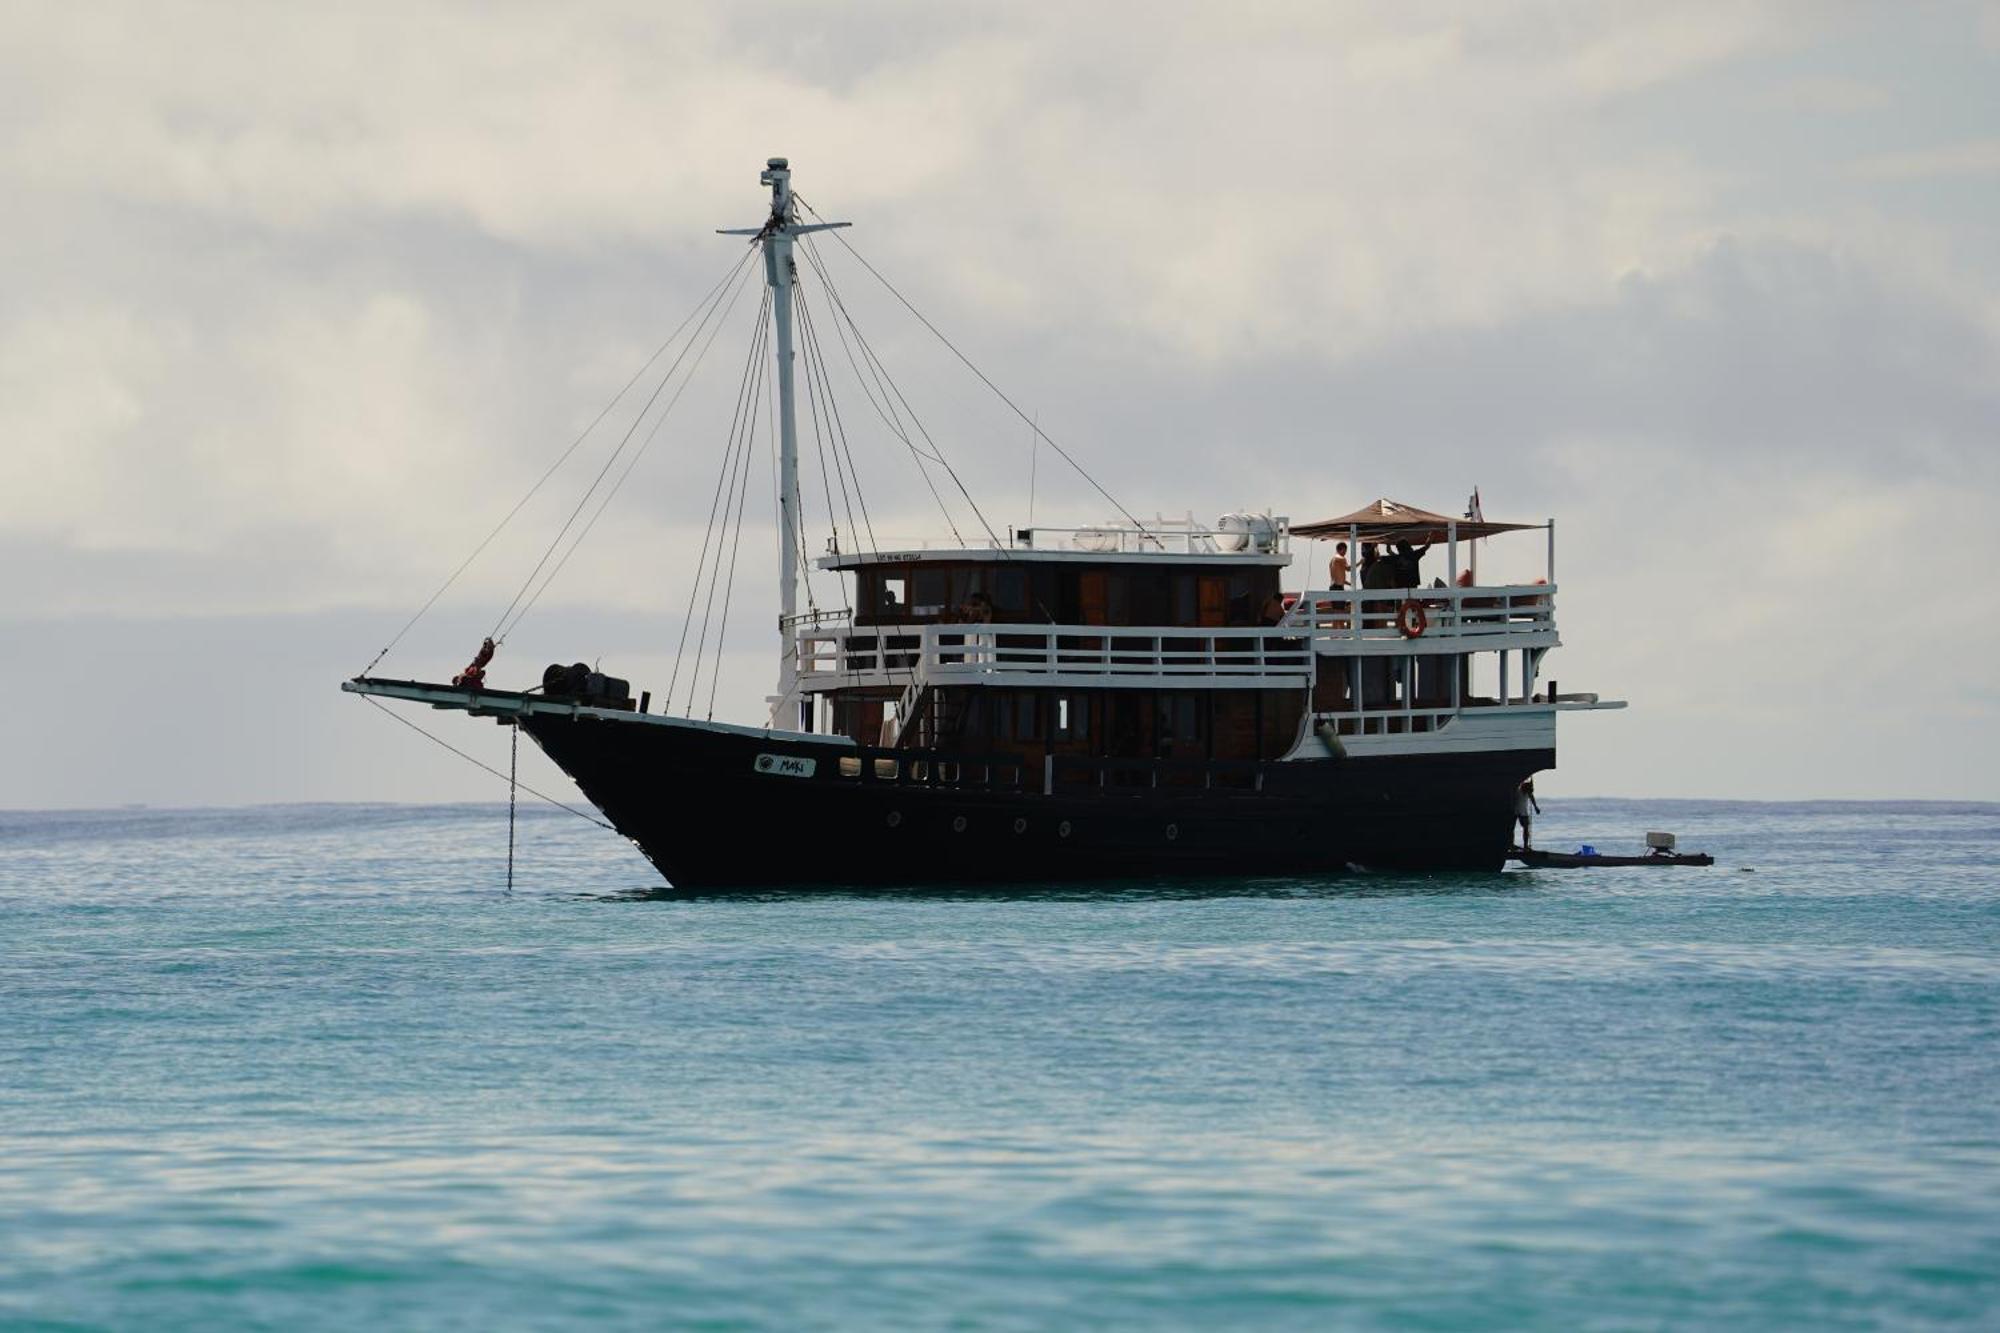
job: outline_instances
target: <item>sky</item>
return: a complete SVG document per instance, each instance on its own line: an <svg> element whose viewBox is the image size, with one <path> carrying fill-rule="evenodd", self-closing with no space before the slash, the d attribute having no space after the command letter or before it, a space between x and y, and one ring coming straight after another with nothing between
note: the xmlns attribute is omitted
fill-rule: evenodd
<svg viewBox="0 0 2000 1333"><path fill-rule="evenodd" d="M337 688L365 666L744 254L714 229L761 222L763 160L788 155L799 192L1124 507L1143 516L1249 508L1316 519L1386 496L1449 511L1479 486L1489 517L1557 521L1561 685L1631 701L1625 712L1566 715L1545 795L2000 799L2000 597L1994 590L2000 463L2000 5L1724 3L763 4L13 4L0 27L0 692L0 808L494 798L504 786ZM504 643L492 680L526 685L551 661L590 660L661 694L674 669L758 296L751 286L579 552ZM859 327L992 525L1095 523L1110 509L840 247L824 258ZM525 580L639 406L628 394L377 670L433 679L459 669ZM775 673L775 525L763 476L746 511L724 652L706 667L717 718L758 721ZM978 523L949 486L941 513L916 462L837 366L833 385L878 537L927 537ZM485 763L506 765L505 731L451 714L412 717ZM1491 543L1486 567L1540 572L1540 535ZM525 750L522 774L551 795L574 790ZM807 461L809 542L824 540L825 506ZM1303 544L1295 587L1329 552Z"/></svg>

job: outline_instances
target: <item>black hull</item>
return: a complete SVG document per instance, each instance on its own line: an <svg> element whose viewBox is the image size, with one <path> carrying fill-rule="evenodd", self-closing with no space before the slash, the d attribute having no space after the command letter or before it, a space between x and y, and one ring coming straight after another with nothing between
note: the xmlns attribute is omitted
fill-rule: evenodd
<svg viewBox="0 0 2000 1333"><path fill-rule="evenodd" d="M1072 787L1043 795L1040 771L1019 775L1032 790L953 787L912 780L905 760L902 780L863 779L842 771L839 748L787 736L646 721L529 713L520 724L676 888L900 886L1148 877L1330 873L1356 864L1374 869L1499 871L1511 850L1513 796L1520 780L1554 765L1553 750L1349 758L1266 764L1229 777L1241 786L1191 785ZM812 759L812 776L786 776L769 770L785 759Z"/></svg>

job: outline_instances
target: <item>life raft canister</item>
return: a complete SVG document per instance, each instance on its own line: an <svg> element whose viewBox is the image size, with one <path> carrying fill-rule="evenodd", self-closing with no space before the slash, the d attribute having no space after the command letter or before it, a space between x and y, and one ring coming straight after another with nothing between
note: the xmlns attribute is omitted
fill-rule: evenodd
<svg viewBox="0 0 2000 1333"><path fill-rule="evenodd" d="M1422 636L1428 628L1428 614L1423 604L1414 599L1406 599L1399 606L1397 618L1398 628L1404 637L1413 639Z"/></svg>

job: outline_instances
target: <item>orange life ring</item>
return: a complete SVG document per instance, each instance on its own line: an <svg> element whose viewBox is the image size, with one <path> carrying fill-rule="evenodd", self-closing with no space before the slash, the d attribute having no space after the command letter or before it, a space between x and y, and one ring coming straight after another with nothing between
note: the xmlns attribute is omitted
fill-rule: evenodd
<svg viewBox="0 0 2000 1333"><path fill-rule="evenodd" d="M1425 607L1415 599L1407 599L1400 604L1397 617L1398 628L1404 637L1413 639L1422 636L1428 628L1428 616Z"/></svg>

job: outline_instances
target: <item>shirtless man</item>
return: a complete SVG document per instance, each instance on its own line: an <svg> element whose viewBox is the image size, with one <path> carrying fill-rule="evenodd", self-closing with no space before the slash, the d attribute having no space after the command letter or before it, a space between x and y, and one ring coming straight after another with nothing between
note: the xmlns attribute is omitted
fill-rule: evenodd
<svg viewBox="0 0 2000 1333"><path fill-rule="evenodd" d="M1336 553L1330 561L1329 570L1329 588L1333 590L1345 590L1349 576L1348 545L1344 540L1336 544Z"/></svg>

